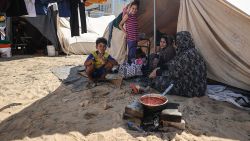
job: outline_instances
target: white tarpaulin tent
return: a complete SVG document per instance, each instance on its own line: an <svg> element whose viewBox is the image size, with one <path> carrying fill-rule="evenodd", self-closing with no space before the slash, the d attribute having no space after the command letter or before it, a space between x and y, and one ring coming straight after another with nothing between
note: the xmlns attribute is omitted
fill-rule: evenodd
<svg viewBox="0 0 250 141"><path fill-rule="evenodd" d="M60 43L61 43L62 49L66 54L88 54L95 50L95 42L98 37L102 37L107 26L115 17L116 16L113 15L109 16L104 16L96 18L86 17L87 29L87 33L81 34L80 36L72 37L71 38L70 25L69 20L66 18L59 18L58 29L58 35Z"/></svg>

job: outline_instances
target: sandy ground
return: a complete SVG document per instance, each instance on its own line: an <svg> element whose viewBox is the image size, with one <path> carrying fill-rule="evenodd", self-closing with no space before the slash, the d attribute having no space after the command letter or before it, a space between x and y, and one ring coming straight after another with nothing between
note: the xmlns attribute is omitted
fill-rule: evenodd
<svg viewBox="0 0 250 141"><path fill-rule="evenodd" d="M63 85L55 75L51 73L50 69L57 66L70 65L82 65L85 56L53 57L23 56L15 56L10 59L0 59L0 141L20 140L24 141L29 140L40 141L38 140L55 141L123 141L156 141L167 140L186 141L231 140L250 141L250 112L241 110L230 104L221 102L214 101L205 96L201 98L186 98L174 96L169 96L170 101L181 103L180 109L186 122L186 129L183 131L170 128L167 132L151 133L139 133L135 131L128 130L122 118L122 114L125 106L138 96L131 95L128 85L124 83L121 88L117 88L111 84L105 84L89 90L73 93L67 86Z"/></svg>

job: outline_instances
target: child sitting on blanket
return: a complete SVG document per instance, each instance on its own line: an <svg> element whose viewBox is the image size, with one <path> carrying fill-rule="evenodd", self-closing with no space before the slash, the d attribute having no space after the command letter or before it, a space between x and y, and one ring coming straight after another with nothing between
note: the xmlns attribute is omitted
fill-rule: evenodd
<svg viewBox="0 0 250 141"><path fill-rule="evenodd" d="M97 50L91 53L86 60L84 64L84 65L86 68L86 72L89 79L92 83L93 84L100 80L105 80L105 76L112 70L113 66L118 65L117 61L112 57L106 51L107 40L105 38L101 37L96 40L96 48Z"/></svg>

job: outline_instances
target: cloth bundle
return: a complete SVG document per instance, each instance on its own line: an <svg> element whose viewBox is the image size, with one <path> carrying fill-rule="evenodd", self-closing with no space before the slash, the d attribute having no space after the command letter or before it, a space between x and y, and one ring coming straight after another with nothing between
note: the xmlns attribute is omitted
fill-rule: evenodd
<svg viewBox="0 0 250 141"><path fill-rule="evenodd" d="M243 109L250 111L250 103L249 99L245 96L242 95L226 89L226 86L216 85L208 85L207 88L207 94L209 98L220 101L225 101L231 103L240 108Z"/></svg>
<svg viewBox="0 0 250 141"><path fill-rule="evenodd" d="M143 75L142 71L141 71L143 64L141 63L137 63L138 61L137 59L134 63L128 64L130 63L125 63L121 65L120 64L119 71L119 75L120 73L122 77L125 78L130 78L135 76L139 76Z"/></svg>

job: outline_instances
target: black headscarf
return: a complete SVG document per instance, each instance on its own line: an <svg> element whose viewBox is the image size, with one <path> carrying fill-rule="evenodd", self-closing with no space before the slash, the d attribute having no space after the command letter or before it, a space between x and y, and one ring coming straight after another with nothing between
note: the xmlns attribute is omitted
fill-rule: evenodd
<svg viewBox="0 0 250 141"><path fill-rule="evenodd" d="M187 31L180 31L182 32L178 32L176 35L176 41L177 51L177 55L179 55L184 52L190 49L195 48L195 47L191 34Z"/></svg>

